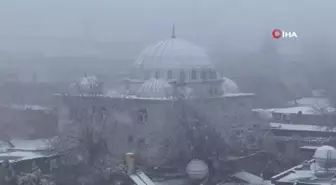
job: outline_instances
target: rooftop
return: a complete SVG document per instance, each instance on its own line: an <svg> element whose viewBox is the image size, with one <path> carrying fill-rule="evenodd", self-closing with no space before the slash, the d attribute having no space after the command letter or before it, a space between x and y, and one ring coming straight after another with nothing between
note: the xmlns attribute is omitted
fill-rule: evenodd
<svg viewBox="0 0 336 185"><path fill-rule="evenodd" d="M269 125L271 129L281 130L296 131L301 131L326 132L336 132L336 128L332 128L320 126L314 125L310 125L294 124L280 123L270 122Z"/></svg>
<svg viewBox="0 0 336 185"><path fill-rule="evenodd" d="M8 160L11 162L16 162L24 160L28 160L38 158L52 156L47 153L47 149L48 150L50 145L49 144L48 140L12 140L11 142L14 146L15 147L11 147L5 144L6 143L1 143L0 148L0 163L4 160Z"/></svg>
<svg viewBox="0 0 336 185"><path fill-rule="evenodd" d="M41 111L52 111L53 109L48 107L44 107L39 105L20 105L14 104L11 104L7 105L0 105L0 107L4 107L16 110L26 110Z"/></svg>
<svg viewBox="0 0 336 185"><path fill-rule="evenodd" d="M172 97L141 97L134 95L126 95L115 93L111 93L110 96L97 94L98 95L93 95L95 96L85 94L81 95L73 95L65 94L65 96L77 97L82 98L82 97L89 98L103 98L116 99L141 100L145 100L164 101L169 101L176 100L176 98ZM250 97L251 97L255 95L254 93L228 93L220 96L206 97L204 98L206 99L210 99L229 98ZM63 94L55 94L55 96L63 96Z"/></svg>
<svg viewBox="0 0 336 185"><path fill-rule="evenodd" d="M315 169L316 165L314 160L311 160L306 162L283 172L272 177L272 183L275 184L291 184L291 185L295 183L298 184L315 184L322 185L327 184L329 185L335 182L336 182L335 176L336 174L336 169L331 169L327 172L323 173L318 173Z"/></svg>
<svg viewBox="0 0 336 185"><path fill-rule="evenodd" d="M309 115L319 115L319 114L332 112L333 111L328 109L324 113L323 110L318 109L308 106L297 106L297 107L279 108L277 108L267 109L267 111L275 113L288 114L298 114L300 111L302 114Z"/></svg>

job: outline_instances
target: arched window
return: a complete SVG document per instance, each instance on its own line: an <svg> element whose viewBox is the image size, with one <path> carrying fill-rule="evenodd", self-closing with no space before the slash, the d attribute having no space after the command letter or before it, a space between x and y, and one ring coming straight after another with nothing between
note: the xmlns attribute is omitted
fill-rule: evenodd
<svg viewBox="0 0 336 185"><path fill-rule="evenodd" d="M146 80L150 79L151 73L149 71L145 71L145 77L144 75L145 79Z"/></svg>
<svg viewBox="0 0 336 185"><path fill-rule="evenodd" d="M170 80L173 78L173 74L172 70L168 70L167 73L167 79Z"/></svg>
<svg viewBox="0 0 336 185"><path fill-rule="evenodd" d="M186 80L186 76L184 70L181 70L180 73L180 81L185 81Z"/></svg>
<svg viewBox="0 0 336 185"><path fill-rule="evenodd" d="M194 69L192 69L191 74L191 78L192 80L196 80L197 78L197 71Z"/></svg>
<svg viewBox="0 0 336 185"><path fill-rule="evenodd" d="M210 80L211 79L216 79L216 71L213 69L209 69Z"/></svg>
<svg viewBox="0 0 336 185"><path fill-rule="evenodd" d="M212 86L212 88L211 86L209 90L210 96L216 96L220 93L218 93L218 88L214 86Z"/></svg>
<svg viewBox="0 0 336 185"><path fill-rule="evenodd" d="M202 70L201 75L201 79L206 80L208 79L207 72L207 70Z"/></svg>

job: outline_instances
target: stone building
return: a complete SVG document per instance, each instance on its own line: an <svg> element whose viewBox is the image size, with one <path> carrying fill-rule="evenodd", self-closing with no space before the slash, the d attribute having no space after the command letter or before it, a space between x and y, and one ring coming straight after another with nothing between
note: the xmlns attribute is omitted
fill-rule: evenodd
<svg viewBox="0 0 336 185"><path fill-rule="evenodd" d="M196 114L203 119L198 122L209 124L228 139L230 135L238 135L249 130L255 123L251 120L252 116L252 100L254 93L240 93L237 85L231 80L223 76L210 61L204 49L196 45L177 38L173 35L170 39L161 41L146 48L141 52L131 69L131 74L124 82L123 86L116 90L109 90L106 94L102 89L97 79L85 76L78 84L71 87L76 87L72 94L63 95L59 96L59 131L67 131L75 118L82 109L86 114L91 107L108 112L109 118L106 124L114 126L108 135L113 138L108 146L118 146L113 151L118 156L127 151L135 151L141 153L151 162L156 164L164 161L166 156L177 154L179 150L186 148L186 134L182 132L179 116L183 111L187 110ZM99 94L97 88L101 90Z"/></svg>
<svg viewBox="0 0 336 185"><path fill-rule="evenodd" d="M57 133L57 117L56 113L52 108L44 107L36 105L17 105L11 104L7 105L2 103L0 106L0 115L1 119L0 121L1 135L0 139L5 141L7 136L11 139L30 139L49 138L55 136Z"/></svg>

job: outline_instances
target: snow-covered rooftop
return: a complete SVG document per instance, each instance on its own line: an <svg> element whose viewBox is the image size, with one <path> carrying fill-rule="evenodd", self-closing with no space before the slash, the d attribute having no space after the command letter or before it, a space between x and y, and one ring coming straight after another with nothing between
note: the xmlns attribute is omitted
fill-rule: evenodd
<svg viewBox="0 0 336 185"><path fill-rule="evenodd" d="M244 181L249 184L262 185L271 185L272 183L270 181L262 179L262 178L253 174L243 171L239 172L238 172L232 175L232 176Z"/></svg>
<svg viewBox="0 0 336 185"><path fill-rule="evenodd" d="M292 106L307 106L312 107L316 109L327 109L327 110L332 108L332 106L330 100L326 98L320 97L305 97L300 99L299 99L288 102L287 105Z"/></svg>
<svg viewBox="0 0 336 185"><path fill-rule="evenodd" d="M321 170L321 168L317 169L316 168L316 163L312 160L301 164L272 177L273 182L276 184L276 183L297 184L312 184L327 185L334 184L336 179L334 178L336 170L332 168L327 171L329 172L326 172L324 168L322 173L323 176L319 176L320 172L315 170Z"/></svg>
<svg viewBox="0 0 336 185"><path fill-rule="evenodd" d="M330 107L325 109L318 109L313 107L307 106L296 106L298 107L280 108L267 109L267 111L276 113L287 114L298 114L300 111L302 114L311 115L317 115L327 113L331 113L335 111L335 109Z"/></svg>
<svg viewBox="0 0 336 185"><path fill-rule="evenodd" d="M11 147L8 143L4 142L0 142L0 154L1 152L12 151L37 151L46 150L50 148L50 144L49 140L45 139L31 140L24 140L15 139L11 140L11 142L14 146L15 147Z"/></svg>
<svg viewBox="0 0 336 185"><path fill-rule="evenodd" d="M27 151L13 151L15 152L10 152L0 153L0 162L2 162L4 160L9 160L9 162L16 162L26 160L34 159L36 158L47 157L48 155L43 154L39 152Z"/></svg>
<svg viewBox="0 0 336 185"><path fill-rule="evenodd" d="M278 123L273 122L269 123L269 125L272 129L285 130L303 131L309 131L322 132L320 131L327 132L336 132L336 128L332 128L319 126L315 125L310 125L294 124Z"/></svg>
<svg viewBox="0 0 336 185"><path fill-rule="evenodd" d="M159 182L155 182L154 181L155 185L184 185L185 183L185 179L172 179L174 180L168 180Z"/></svg>
<svg viewBox="0 0 336 185"><path fill-rule="evenodd" d="M38 105L21 105L11 104L9 105L0 105L1 107L5 107L18 110L27 110L42 111L51 111L54 109L46 107L45 107Z"/></svg>
<svg viewBox="0 0 336 185"><path fill-rule="evenodd" d="M45 151L44 152L48 150L50 146L50 145L48 140L11 140L11 142L14 146L15 147L10 147L10 146L3 143L2 143L0 151L0 162L7 159L11 162L15 162L23 160L28 160L36 158L45 157L51 156L52 155L47 155L41 152Z"/></svg>
<svg viewBox="0 0 336 185"><path fill-rule="evenodd" d="M167 101L177 100L177 98L173 97L141 97L134 95L130 95L118 94L117 92L115 93L104 95L98 94L94 96L85 94L81 95L71 95L67 94L66 96L79 97L89 97L87 98L94 97L108 98L117 99L129 99L148 100L154 100ZM245 97L250 97L256 95L253 93L230 93L219 96L207 97L205 97L209 99L220 98L226 98ZM64 96L61 94L53 94L56 96ZM198 97L192 97L196 99Z"/></svg>

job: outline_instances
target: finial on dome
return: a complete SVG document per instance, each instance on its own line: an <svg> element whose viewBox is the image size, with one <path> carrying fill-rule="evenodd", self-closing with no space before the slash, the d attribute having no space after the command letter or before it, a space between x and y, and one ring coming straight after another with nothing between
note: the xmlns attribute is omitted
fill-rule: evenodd
<svg viewBox="0 0 336 185"><path fill-rule="evenodd" d="M172 39L176 38L175 33L175 25L173 23L172 34L171 38L174 38Z"/></svg>
<svg viewBox="0 0 336 185"><path fill-rule="evenodd" d="M87 74L85 70L84 77L87 77Z"/></svg>

